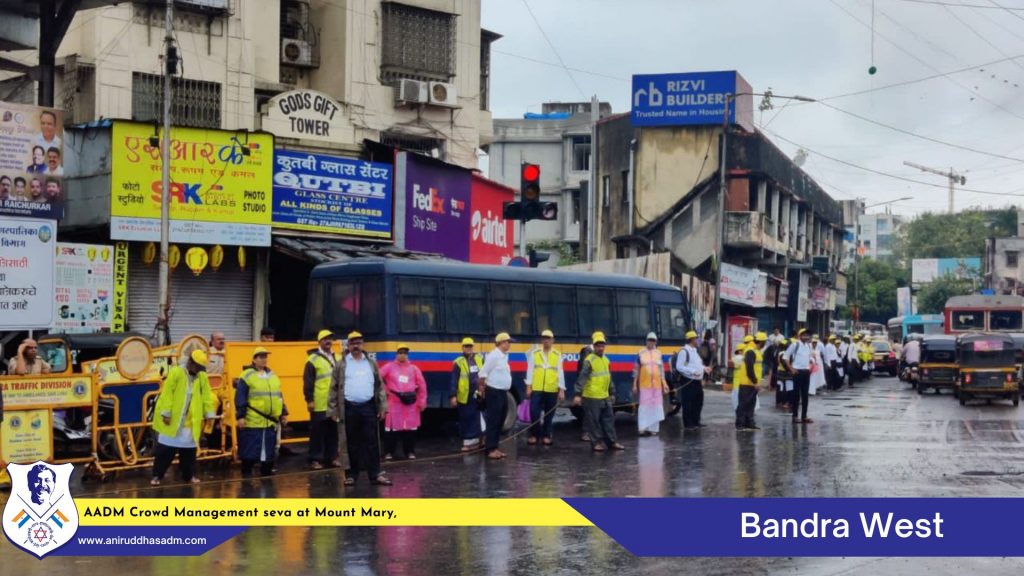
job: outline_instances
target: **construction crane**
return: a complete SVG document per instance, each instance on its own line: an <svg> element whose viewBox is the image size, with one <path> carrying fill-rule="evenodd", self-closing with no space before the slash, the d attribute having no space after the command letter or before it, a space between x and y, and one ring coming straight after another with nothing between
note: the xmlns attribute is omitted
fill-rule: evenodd
<svg viewBox="0 0 1024 576"><path fill-rule="evenodd" d="M910 167L916 168L922 171L946 177L949 183L948 209L951 214L954 212L954 188L957 183L962 186L966 184L966 177L962 174L958 174L951 167L948 172L928 167L904 160L903 164Z"/></svg>

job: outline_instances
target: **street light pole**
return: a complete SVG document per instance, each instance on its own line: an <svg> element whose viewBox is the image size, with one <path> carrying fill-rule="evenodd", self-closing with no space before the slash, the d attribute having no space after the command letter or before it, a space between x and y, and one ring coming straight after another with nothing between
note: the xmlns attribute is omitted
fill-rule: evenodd
<svg viewBox="0 0 1024 576"><path fill-rule="evenodd" d="M162 134L160 147L162 169L161 192L160 247L159 276L159 305L157 326L162 344L170 344L169 319L169 284L170 278L169 255L170 163L171 98L172 78L177 66L177 56L173 42L173 8L174 0L166 0L165 19L165 37Z"/></svg>

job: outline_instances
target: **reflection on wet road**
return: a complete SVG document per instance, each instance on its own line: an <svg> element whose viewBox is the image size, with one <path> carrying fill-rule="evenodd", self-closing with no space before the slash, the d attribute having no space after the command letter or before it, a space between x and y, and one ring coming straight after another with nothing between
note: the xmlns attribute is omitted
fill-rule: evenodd
<svg viewBox="0 0 1024 576"><path fill-rule="evenodd" d="M678 417L663 426L659 437L637 438L633 418L621 414L617 424L627 452L595 454L579 438L579 429L563 416L552 447L528 447L523 436L507 448L511 458L494 464L477 455L431 461L395 462L387 468L396 485L388 488L369 487L365 482L346 492L338 471L304 472L300 455L282 461L280 475L271 481L241 480L237 468L202 468L203 486L149 489L144 474L126 475L110 483L74 485L75 494L115 497L187 497L304 498L389 497L402 498L610 496L753 497L1024 496L1024 419L1008 402L962 407L948 395L917 395L895 379L879 378L855 389L811 397L812 425L794 428L773 406L773 395L762 395L758 433L735 432L728 394L708 391L705 408L706 429L683 433ZM922 574L1020 572L1024 561L1011 559L636 559L595 528L443 528L391 527L387 528L254 528L201 558L48 559L42 563L2 543L3 573L25 575L69 569L80 575L117 571L144 574L231 573L412 575L425 574L584 574L599 571L616 575L678 573L711 574L748 574L792 572L815 574L881 573ZM459 451L457 439L427 438L416 452L422 457ZM679 522L699 522L700 518L679 518Z"/></svg>

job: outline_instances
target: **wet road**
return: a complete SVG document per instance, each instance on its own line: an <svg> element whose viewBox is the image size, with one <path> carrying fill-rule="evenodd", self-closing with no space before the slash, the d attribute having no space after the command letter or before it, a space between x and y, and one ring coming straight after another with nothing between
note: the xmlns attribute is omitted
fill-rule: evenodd
<svg viewBox="0 0 1024 576"><path fill-rule="evenodd" d="M434 455L457 452L457 439L429 438L421 442L418 461L394 463L386 467L396 486L377 488L362 484L345 492L337 472L302 472L303 457L288 457L274 481L240 481L237 468L202 468L202 486L148 488L146 474L132 474L104 484L74 485L75 496L140 497L291 497L296 498L373 497L538 497L593 496L765 497L1024 496L1024 414L1005 402L961 407L949 394L920 396L895 379L877 378L857 388L811 397L811 426L794 428L786 415L774 409L774 394L762 396L758 433L736 433L728 394L712 390L706 393L703 431L683 432L678 417L663 425L660 436L638 439L632 417L620 414L617 428L627 452L594 454L579 439L579 428L561 417L553 447L530 447L522 436L505 448L511 457L497 464L478 456L430 459ZM231 573L411 575L428 574L567 574L612 573L618 576L673 573L714 574L905 574L1020 573L1024 559L798 559L637 559L594 528L388 528L254 528L200 558L48 559L43 563L13 549L5 539L0 546L2 574L52 574L55 569L90 575L126 570L133 574Z"/></svg>

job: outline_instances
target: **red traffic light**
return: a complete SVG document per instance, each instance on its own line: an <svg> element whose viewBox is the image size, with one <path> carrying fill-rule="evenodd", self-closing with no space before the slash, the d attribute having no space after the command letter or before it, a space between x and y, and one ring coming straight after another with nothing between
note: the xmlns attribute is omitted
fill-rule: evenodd
<svg viewBox="0 0 1024 576"><path fill-rule="evenodd" d="M523 181L531 182L539 180L540 176L540 166L533 164L523 164L521 176Z"/></svg>

